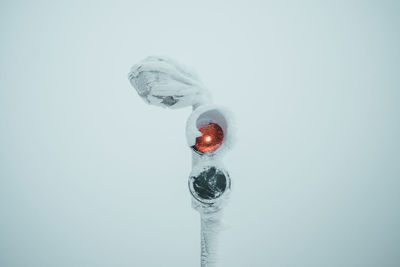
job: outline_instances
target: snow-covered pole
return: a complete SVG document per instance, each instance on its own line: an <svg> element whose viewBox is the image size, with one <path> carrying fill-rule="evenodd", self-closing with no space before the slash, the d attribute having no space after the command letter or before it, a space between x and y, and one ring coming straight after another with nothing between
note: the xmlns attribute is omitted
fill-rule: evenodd
<svg viewBox="0 0 400 267"><path fill-rule="evenodd" d="M200 212L201 222L201 267L215 267L217 260L217 239L218 233L221 229L221 223L222 209L229 195L231 186L231 180L222 163L222 156L232 146L234 134L232 116L229 111L222 107L211 104L211 95L194 72L172 60L164 57L149 57L138 64L133 66L129 75L130 82L146 103L172 109L192 106L193 111L187 121L186 128L187 143L192 150L192 171L189 177L189 189L192 196L192 207Z"/></svg>

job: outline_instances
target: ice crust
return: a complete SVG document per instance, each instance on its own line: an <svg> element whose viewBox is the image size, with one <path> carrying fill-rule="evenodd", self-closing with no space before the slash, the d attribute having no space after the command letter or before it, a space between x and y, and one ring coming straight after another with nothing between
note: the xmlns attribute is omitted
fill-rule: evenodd
<svg viewBox="0 0 400 267"><path fill-rule="evenodd" d="M201 267L216 267L218 259L218 233L222 230L222 226L221 222L222 212L215 213L210 216L206 214L202 214L201 219Z"/></svg>
<svg viewBox="0 0 400 267"><path fill-rule="evenodd" d="M197 106L211 101L211 97L208 91L194 72L188 68L166 57L160 57L152 56L145 59L141 62L133 66L129 74L129 78L130 82L144 101L150 104L174 109L189 106Z"/></svg>

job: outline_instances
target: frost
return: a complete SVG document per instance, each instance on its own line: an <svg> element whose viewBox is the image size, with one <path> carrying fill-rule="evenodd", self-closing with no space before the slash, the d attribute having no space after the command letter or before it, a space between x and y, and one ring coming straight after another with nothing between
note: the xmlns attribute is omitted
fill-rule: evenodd
<svg viewBox="0 0 400 267"><path fill-rule="evenodd" d="M179 108L189 106L195 106L210 102L211 97L208 91L195 73L188 68L166 57L156 57L152 56L133 66L129 75L130 82L139 94L147 103L163 107L172 108Z"/></svg>
<svg viewBox="0 0 400 267"><path fill-rule="evenodd" d="M222 213L218 212L210 215L202 214L201 217L201 267L215 267L218 259L218 234L222 229L221 225L221 221Z"/></svg>
<svg viewBox="0 0 400 267"><path fill-rule="evenodd" d="M190 176L189 185L190 190L194 196L192 199L192 207L200 213L201 225L201 267L215 267L218 259L218 238L219 232L223 229L222 225L222 216L223 208L226 204L229 198L230 192L230 179L228 174L224 169L222 163L211 159L209 159L194 163L192 172Z"/></svg>

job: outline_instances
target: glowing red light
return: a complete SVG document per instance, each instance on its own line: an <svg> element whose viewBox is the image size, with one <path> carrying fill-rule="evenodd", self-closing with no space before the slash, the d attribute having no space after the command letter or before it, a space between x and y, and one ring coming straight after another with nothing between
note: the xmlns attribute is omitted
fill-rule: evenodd
<svg viewBox="0 0 400 267"><path fill-rule="evenodd" d="M220 126L214 123L210 123L201 126L200 125L199 130L202 134L202 136L196 138L195 149L199 151L204 153L205 152L214 151L219 147L220 147L223 141L224 135L223 131Z"/></svg>

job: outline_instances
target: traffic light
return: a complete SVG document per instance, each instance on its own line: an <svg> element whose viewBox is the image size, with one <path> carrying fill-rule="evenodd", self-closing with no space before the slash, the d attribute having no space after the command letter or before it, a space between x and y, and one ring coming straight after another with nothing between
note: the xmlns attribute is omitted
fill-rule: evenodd
<svg viewBox="0 0 400 267"><path fill-rule="evenodd" d="M192 195L192 206L201 213L209 213L218 211L225 205L231 189L231 180L228 172L224 167L222 163L223 156L227 150L231 148L233 141L233 136L234 132L232 119L232 115L226 108L210 104L200 106L195 109L187 120L186 129L186 136L188 145L192 151L192 171L189 177L189 188Z"/></svg>
<svg viewBox="0 0 400 267"><path fill-rule="evenodd" d="M211 104L211 95L194 72L172 60L164 57L149 57L133 66L129 75L130 82L142 99L149 104L173 109L192 106L193 110L186 123L186 137L188 145L192 151L192 170L189 176L188 183L192 199L192 207L201 213L201 267L213 267L216 260L217 240L221 216L221 211L231 191L231 180L229 174L222 164L223 154L232 147L234 136L234 131L232 115L227 109Z"/></svg>

